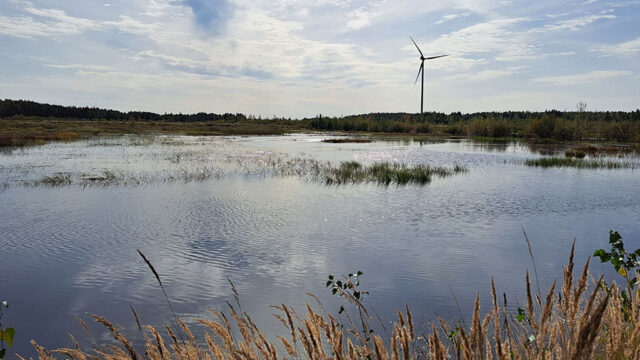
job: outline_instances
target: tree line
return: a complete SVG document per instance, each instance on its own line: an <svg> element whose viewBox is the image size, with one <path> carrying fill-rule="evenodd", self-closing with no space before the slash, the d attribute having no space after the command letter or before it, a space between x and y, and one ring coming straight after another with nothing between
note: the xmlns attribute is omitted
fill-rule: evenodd
<svg viewBox="0 0 640 360"><path fill-rule="evenodd" d="M517 111L465 113L455 112L449 114L432 112L422 114L410 113L373 113L332 117L319 115L314 117L295 120L274 117L270 119L231 113L219 114L202 112L194 114L162 114L136 111L124 112L93 107L81 107L53 105L24 100L7 100L0 100L0 118L19 116L92 120L150 121L171 122L234 122L266 124L295 124L296 128L303 129L329 131L347 131L424 134L436 131L461 136L504 138L531 138L564 140L579 140L590 139L599 140L640 141L640 109L633 111L605 111L589 112L585 111L586 103L576 111L547 110L543 112Z"/></svg>

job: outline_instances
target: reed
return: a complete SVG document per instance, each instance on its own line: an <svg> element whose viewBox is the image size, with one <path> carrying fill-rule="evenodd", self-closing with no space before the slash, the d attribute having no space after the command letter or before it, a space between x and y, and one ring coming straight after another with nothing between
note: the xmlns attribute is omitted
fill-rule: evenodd
<svg viewBox="0 0 640 360"><path fill-rule="evenodd" d="M144 358L157 360L166 359L221 359L246 360L291 358L316 360L325 359L378 359L382 360L419 359L461 359L466 360L489 359L638 359L640 355L640 302L637 290L630 294L631 313L626 316L621 302L620 289L615 283L607 288L600 278L589 285L589 258L586 262L579 278L574 280L574 246L572 246L567 267L563 269L561 285L552 284L542 301L534 301L528 274L525 283L527 290L527 312L516 318L508 314L506 306L498 303L495 285L491 282L492 305L486 313L482 313L480 299L476 298L470 327L466 327L460 322L454 332L450 323L440 318L423 334L415 334L410 310L398 311L398 320L392 324L392 333L388 339L374 333L368 338L363 337L355 326L342 324L331 314L317 312L308 304L304 315L285 305L273 306L284 329L283 334L266 334L254 323L246 312L230 304L228 313L211 309L212 318L196 320L207 329L199 340L182 320L175 318L187 338L180 341L170 327L160 330L150 326L142 327L145 340L144 349L136 349L128 339L106 319L98 316L92 317L111 332L118 343L92 350L85 350L80 346L49 350L32 341L40 360L62 358L119 360Z"/></svg>

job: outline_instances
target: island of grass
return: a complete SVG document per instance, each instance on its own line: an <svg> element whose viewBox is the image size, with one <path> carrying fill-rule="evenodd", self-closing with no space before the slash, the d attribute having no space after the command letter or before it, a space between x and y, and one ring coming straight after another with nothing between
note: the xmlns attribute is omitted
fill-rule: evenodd
<svg viewBox="0 0 640 360"><path fill-rule="evenodd" d="M626 162L610 161L598 160L578 159L567 157L568 158L550 157L542 157L544 158L533 159L529 159L524 162L525 165L533 167L552 168L568 167L582 169L634 169L638 166L633 163Z"/></svg>
<svg viewBox="0 0 640 360"><path fill-rule="evenodd" d="M354 161L341 162L338 167L329 167L325 172L325 182L328 184L368 183L376 183L382 185L388 185L394 183L398 185L414 184L423 185L430 183L433 177L445 177L468 171L463 167L456 164L453 168L439 167L433 167L426 165L415 165L411 166L400 164L383 162L364 165Z"/></svg>
<svg viewBox="0 0 640 360"><path fill-rule="evenodd" d="M372 141L371 139L361 138L338 138L334 139L323 139L322 142L327 143L371 143Z"/></svg>

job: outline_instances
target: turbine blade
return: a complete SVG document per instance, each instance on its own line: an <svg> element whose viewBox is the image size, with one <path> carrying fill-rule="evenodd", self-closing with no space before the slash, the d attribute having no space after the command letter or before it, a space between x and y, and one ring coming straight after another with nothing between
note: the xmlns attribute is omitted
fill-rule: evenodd
<svg viewBox="0 0 640 360"><path fill-rule="evenodd" d="M414 80L414 85L416 84L421 72L421 71L425 71L423 70L424 66L424 62L423 62L420 67L415 81Z"/></svg>
<svg viewBox="0 0 640 360"><path fill-rule="evenodd" d="M418 50L421 55L421 57L424 57L423 54L418 46L411 36L410 37L410 38Z"/></svg>
<svg viewBox="0 0 640 360"><path fill-rule="evenodd" d="M429 60L448 56L450 55L440 55L438 56L434 56L425 58L425 60Z"/></svg>

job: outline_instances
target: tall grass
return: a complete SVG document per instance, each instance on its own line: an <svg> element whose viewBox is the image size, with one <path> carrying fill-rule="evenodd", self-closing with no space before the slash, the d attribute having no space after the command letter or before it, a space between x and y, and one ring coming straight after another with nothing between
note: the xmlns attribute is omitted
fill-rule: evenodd
<svg viewBox="0 0 640 360"><path fill-rule="evenodd" d="M283 334L265 334L240 307L229 304L228 312L210 309L212 318L196 320L206 328L203 338L197 338L189 326L177 318L176 328L157 329L151 326L144 326L145 349L136 349L128 339L105 318L92 316L97 322L107 327L119 345L113 345L94 350L85 350L79 343L73 348L49 350L32 341L41 360L57 358L118 360L143 358L152 359L232 359L237 360L294 358L315 359L378 359L382 360L435 359L638 359L640 355L640 301L636 291L627 294L631 302L631 308L623 307L620 288L614 283L608 288L602 281L602 276L590 285L588 258L578 279L574 278L574 250L572 246L567 267L563 269L561 286L554 283L542 297L532 294L530 278L528 271L524 283L527 295L525 309L521 309L518 317L508 313L507 306L499 303L493 280L491 284L492 303L486 311L481 309L480 299L476 297L470 325L451 323L441 318L424 333L417 332L409 307L399 312L397 320L392 323L390 336L384 338L379 334L364 335L350 319L345 325L335 316L307 305L303 314L285 305L273 306L275 316L283 325ZM186 335L183 341L177 339L180 332Z"/></svg>

